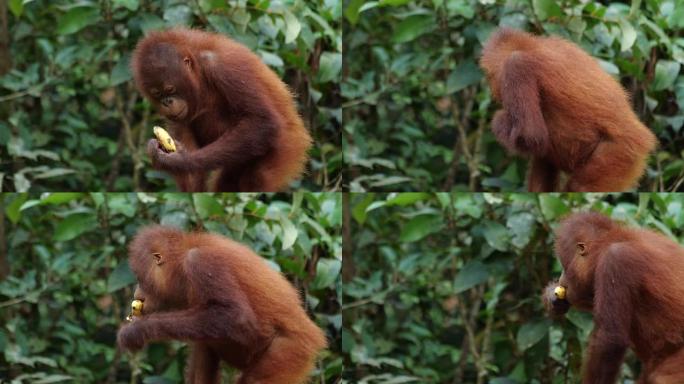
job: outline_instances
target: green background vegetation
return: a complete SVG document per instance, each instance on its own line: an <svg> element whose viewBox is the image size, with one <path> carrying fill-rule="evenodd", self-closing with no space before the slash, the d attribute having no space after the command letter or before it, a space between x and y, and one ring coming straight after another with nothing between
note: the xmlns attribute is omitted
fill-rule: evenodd
<svg viewBox="0 0 684 384"><path fill-rule="evenodd" d="M54 194L0 194L0 245L0 382L23 383L181 383L187 348L180 342L154 343L137 354L121 353L115 348L116 332L129 310L136 280L128 267L126 246L138 229L145 225L160 223L187 229L203 229L222 234L248 245L283 273L298 289L312 318L326 331L331 348L322 354L312 383L334 383L341 373L343 360L340 356L341 310L341 245L342 199L340 194L301 193L277 195L251 194L99 194L58 193Z"/></svg>
<svg viewBox="0 0 684 384"><path fill-rule="evenodd" d="M345 380L362 383L397 383L424 382L437 383L542 384L579 383L582 354L592 327L591 315L572 309L564 321L552 322L545 314L541 300L542 289L551 280L560 277L561 267L553 252L553 231L561 217L571 212L590 210L601 212L632 225L656 230L680 243L684 240L684 195L651 193L633 194L510 194L424 193L383 194L352 194L345 206L344 259L343 275L344 293L342 346L345 356ZM636 377L639 365L631 351L623 368L621 383Z"/></svg>
<svg viewBox="0 0 684 384"><path fill-rule="evenodd" d="M152 136L152 126L163 122L134 87L128 65L134 45L148 31L179 25L191 26L225 34L249 46L272 68L279 73L297 96L300 112L315 141L306 177L292 186L316 191L338 189L341 182L341 114L339 84L342 63L341 4L340 0L237 1L195 0L82 0L77 2L66 0L8 0L0 3L0 191L92 191L175 190L175 186L166 174L152 169L144 149L146 143Z"/></svg>
<svg viewBox="0 0 684 384"><path fill-rule="evenodd" d="M650 160L639 189L646 191L681 190L684 179L682 152L684 145L684 77L681 73L684 55L684 0L613 2L537 0L482 1L476 0L382 0L378 1L348 0L344 9L345 69L342 86L344 117L345 182L352 191L523 190L526 163L523 159L511 156L496 142L489 128L495 105L478 65L482 45L497 26L505 25L543 35L561 35L577 43L599 60L604 69L619 79L631 95L635 111L660 140L660 147Z"/></svg>

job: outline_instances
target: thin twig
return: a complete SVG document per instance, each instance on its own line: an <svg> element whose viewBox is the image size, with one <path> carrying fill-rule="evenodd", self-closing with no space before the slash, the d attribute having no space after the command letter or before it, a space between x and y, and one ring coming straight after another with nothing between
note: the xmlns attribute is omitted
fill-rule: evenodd
<svg viewBox="0 0 684 384"><path fill-rule="evenodd" d="M121 160L125 152L123 150L125 143L125 131L121 130L117 143L117 149L113 159L112 159L110 171L106 179L105 184L105 191L112 191L113 189L114 183L119 173L120 168Z"/></svg>
<svg viewBox="0 0 684 384"><path fill-rule="evenodd" d="M484 124L481 122L475 134L475 143L472 151L468 144L468 136L466 130L474 104L474 98L475 88L471 86L462 92L462 97L465 101L462 113L459 109L458 103L452 103L452 117L456 126L458 137L455 143L452 151L453 155L452 162L447 175L447 179L444 186L444 190L450 190L453 186L457 167L460 159L458 155L459 147L469 171L469 189L474 190L479 173L479 151L478 147L481 142L481 137ZM473 155L474 152L477 156Z"/></svg>
<svg viewBox="0 0 684 384"><path fill-rule="evenodd" d="M478 350L477 342L475 334L475 330L477 319L482 301L485 285L480 285L480 286L472 290L470 294L472 303L469 313L463 300L457 300L457 307L464 324L468 340L469 350L473 358L477 372L477 383L481 384L487 375L487 370L486 357L483 357L481 350Z"/></svg>
<svg viewBox="0 0 684 384"><path fill-rule="evenodd" d="M475 143L472 149L472 153L471 162L469 168L469 190L474 191L476 187L477 182L480 176L480 164L482 144L482 139L484 131L486 127L487 120L483 115L478 121L478 127L475 133Z"/></svg>
<svg viewBox="0 0 684 384"><path fill-rule="evenodd" d="M33 295L41 292L45 290L48 290L52 287L48 285L44 287L27 293L20 297L19 297L9 300L2 302L0 302L0 308L2 308L18 304L28 300L29 297Z"/></svg>
<svg viewBox="0 0 684 384"><path fill-rule="evenodd" d="M48 84L50 80L45 80L45 81L36 85L30 87L22 91L17 92L0 97L0 102L8 101L14 99L23 97L27 95L28 95L34 91L42 91L42 88Z"/></svg>
<svg viewBox="0 0 684 384"><path fill-rule="evenodd" d="M117 111L120 117L124 132L125 140L131 154L134 163L133 176L134 190L139 191L140 189L140 170L144 167L140 153L133 140L130 111L132 110L131 106L137 98L137 93L131 91L131 87L130 85L126 88L132 96L128 100L128 105L124 108L124 101L121 92L116 91L115 102Z"/></svg>
<svg viewBox="0 0 684 384"><path fill-rule="evenodd" d="M8 276L10 272L10 269L7 257L7 246L5 234L5 217L4 200L6 195L0 195L0 281L4 280L6 276Z"/></svg>

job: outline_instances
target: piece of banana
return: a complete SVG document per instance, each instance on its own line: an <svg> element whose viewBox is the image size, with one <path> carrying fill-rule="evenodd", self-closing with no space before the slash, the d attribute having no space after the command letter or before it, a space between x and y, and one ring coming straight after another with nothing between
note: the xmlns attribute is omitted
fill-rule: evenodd
<svg viewBox="0 0 684 384"><path fill-rule="evenodd" d="M153 126L153 132L157 139L161 144L165 151L170 152L176 152L176 147L175 143L173 139L167 131L161 127L157 126Z"/></svg>
<svg viewBox="0 0 684 384"><path fill-rule="evenodd" d="M141 300L136 300L138 299L131 301L131 312L126 318L127 321L133 321L133 318L141 315L142 313L143 305L143 301Z"/></svg>
<svg viewBox="0 0 684 384"><path fill-rule="evenodd" d="M139 300L136 299L131 302L131 314L134 316L140 316L142 312L143 308L143 301Z"/></svg>
<svg viewBox="0 0 684 384"><path fill-rule="evenodd" d="M564 300L566 296L566 288L561 286L557 286L554 290L554 292L555 296L559 299Z"/></svg>

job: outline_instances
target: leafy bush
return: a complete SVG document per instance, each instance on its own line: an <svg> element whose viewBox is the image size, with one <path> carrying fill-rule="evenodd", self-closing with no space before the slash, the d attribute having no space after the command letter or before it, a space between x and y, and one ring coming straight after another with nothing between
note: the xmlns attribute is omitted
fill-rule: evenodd
<svg viewBox="0 0 684 384"><path fill-rule="evenodd" d="M347 69L343 75L345 161L349 166L344 179L352 191L498 190L510 191L523 189L527 164L523 159L508 155L495 140L488 126L495 106L477 63L484 42L497 26L504 25L544 35L561 35L581 45L588 53L598 58L604 69L619 79L631 95L635 110L642 120L659 138L660 146L651 159L639 189L649 191L681 190L684 179L684 162L682 158L684 114L684 77L680 74L684 59L684 40L678 32L684 25L684 4L679 0L632 2L632 6L618 2L556 1L487 1L465 0L435 1L376 1L350 0L344 9Z"/></svg>
<svg viewBox="0 0 684 384"><path fill-rule="evenodd" d="M348 382L377 383L429 382L434 383L574 383L580 381L581 354L593 325L590 314L571 309L565 321L553 322L545 316L540 294L546 284L560 275L561 265L554 257L552 232L561 217L570 212L589 210L601 212L632 225L654 229L680 242L684 239L684 196L677 194L514 194L426 193L378 194L352 194L344 209L350 216L350 228L344 240L345 258L343 276L344 292L342 345L345 356L345 378ZM638 373L636 360L630 352L622 371L622 379L634 379Z"/></svg>
<svg viewBox="0 0 684 384"><path fill-rule="evenodd" d="M313 383L333 383L341 375L342 365L339 348L341 327L341 279L341 197L337 194L296 193L291 195L227 194L104 194L58 193L38 196L34 194L0 194L0 208L4 204L4 217L0 217L8 236L1 249L7 252L11 273L0 285L0 361L0 381L9 380L13 383L47 383L66 381L96 383L180 383L187 353L184 345L178 342L153 344L137 354L120 353L115 346L116 332L129 310L135 279L127 264L126 245L141 226L157 223L188 229L204 229L225 235L248 245L286 275L299 290L312 317L327 333L331 348L322 354Z"/></svg>
<svg viewBox="0 0 684 384"><path fill-rule="evenodd" d="M143 147L151 135L151 127L160 122L160 118L134 88L128 64L135 44L147 31L179 25L193 26L226 34L250 47L290 85L298 100L301 113L315 140L308 172L303 181L295 183L292 187L316 190L339 189L341 167L341 115L339 85L341 62L341 3L331 0L274 2L264 1L211 1L149 0L83 1L11 0L9 4L9 30L0 31L0 57L13 61L13 69L0 78L0 187L5 190L28 191L174 190L175 186L168 176L151 168ZM2 49L3 31L11 49ZM0 60L0 75L4 66L8 60Z"/></svg>

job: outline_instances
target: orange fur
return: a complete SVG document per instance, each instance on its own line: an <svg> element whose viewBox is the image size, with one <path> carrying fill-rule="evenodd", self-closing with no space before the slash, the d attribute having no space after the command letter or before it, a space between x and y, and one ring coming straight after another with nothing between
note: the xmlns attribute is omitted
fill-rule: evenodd
<svg viewBox="0 0 684 384"><path fill-rule="evenodd" d="M640 383L680 383L684 376L684 248L667 237L649 230L626 227L598 213L575 213L564 219L556 231L556 252L564 269L559 284L567 288L566 298L571 306L593 313L595 326L589 344L589 348L584 365L583 383L615 383L626 350L631 347L643 364ZM550 300L550 294L544 294L545 301ZM547 308L554 307L547 302Z"/></svg>
<svg viewBox="0 0 684 384"><path fill-rule="evenodd" d="M165 153L153 139L147 147L155 166L171 173L177 180L180 189L186 191L281 191L293 180L302 176L308 157L307 152L313 142L299 114L292 94L276 73L263 63L259 57L241 44L223 35L183 28L151 33L139 42L133 55L132 67L137 87L167 119L174 138L183 144L184 150L174 153ZM218 174L207 180L207 174L218 169ZM173 93L163 91L167 88L174 89Z"/></svg>
<svg viewBox="0 0 684 384"><path fill-rule="evenodd" d="M528 178L528 189L535 192L554 191L561 189L569 191L621 191L635 187L644 170L649 153L655 148L656 138L640 121L632 110L627 94L618 82L601 69L597 61L576 45L559 37L538 37L525 32L503 28L493 34L484 47L480 63L486 74L495 100L501 102L503 109L497 112L492 122L492 129L498 141L510 151L533 157ZM564 188L559 186L559 174L562 170L569 178Z"/></svg>
<svg viewBox="0 0 684 384"><path fill-rule="evenodd" d="M316 354L327 346L323 331L306 315L297 291L285 278L247 247L222 236L206 233L187 233L167 227L153 226L141 230L130 245L130 265L140 284L134 298L144 300L143 315L122 328L119 333L119 344L126 349L139 349L146 343L159 340L177 339L192 343L186 379L187 383L219 383L219 362L223 361L243 371L239 383L302 384L313 370ZM153 257L154 253L159 253L159 262Z"/></svg>

